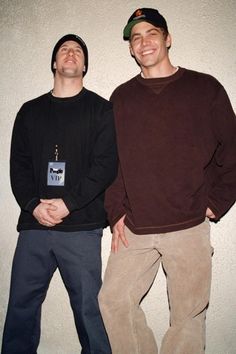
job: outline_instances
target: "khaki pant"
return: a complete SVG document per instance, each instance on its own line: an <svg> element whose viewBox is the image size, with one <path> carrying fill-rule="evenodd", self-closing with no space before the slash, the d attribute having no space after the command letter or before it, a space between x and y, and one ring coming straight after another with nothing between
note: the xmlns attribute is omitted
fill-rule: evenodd
<svg viewBox="0 0 236 354"><path fill-rule="evenodd" d="M195 227L180 231L163 234L135 235L127 227L125 231L130 247L126 248L120 243L118 254L111 253L105 274L103 285L99 295L100 308L112 349L112 354L157 354L158 350L152 331L147 325L144 313L140 306L140 302L151 286L154 280L161 262L166 273L168 294L170 310L170 326L165 335L160 350L160 354L203 354L205 346L205 313L209 302L211 278L211 264L212 248L210 244L210 228L208 220Z"/></svg>

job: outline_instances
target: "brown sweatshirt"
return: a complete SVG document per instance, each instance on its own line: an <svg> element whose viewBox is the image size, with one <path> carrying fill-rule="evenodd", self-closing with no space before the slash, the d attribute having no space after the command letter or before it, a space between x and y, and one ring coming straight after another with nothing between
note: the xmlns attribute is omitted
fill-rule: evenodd
<svg viewBox="0 0 236 354"><path fill-rule="evenodd" d="M113 93L111 99L114 106L120 164L119 174L117 178L107 191L105 201L105 206L111 227L126 213L125 223L133 232L139 234L162 233L180 230L195 226L204 220L207 207L211 209L218 220L232 205L236 199L236 119L228 97L222 85L214 78L205 74L181 68L171 77L152 79L144 79L139 75L118 87Z"/></svg>

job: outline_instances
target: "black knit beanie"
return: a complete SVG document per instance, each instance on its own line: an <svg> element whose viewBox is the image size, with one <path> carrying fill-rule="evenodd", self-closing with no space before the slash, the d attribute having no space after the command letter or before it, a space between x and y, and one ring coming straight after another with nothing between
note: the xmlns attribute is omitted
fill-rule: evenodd
<svg viewBox="0 0 236 354"><path fill-rule="evenodd" d="M57 52L63 43L67 41L74 41L78 43L81 47L83 51L85 62L85 72L84 70L83 75L84 77L87 72L88 68L88 52L87 47L85 43L82 39L82 38L77 35L73 34L68 34L59 39L54 48L52 53L51 64L51 69L54 75L55 75L55 71L56 71L54 67L54 63L56 59L56 56Z"/></svg>

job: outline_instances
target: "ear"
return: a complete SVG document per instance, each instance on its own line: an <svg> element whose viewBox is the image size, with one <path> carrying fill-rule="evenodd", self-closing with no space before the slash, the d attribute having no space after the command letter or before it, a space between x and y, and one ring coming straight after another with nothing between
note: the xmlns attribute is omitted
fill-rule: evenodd
<svg viewBox="0 0 236 354"><path fill-rule="evenodd" d="M168 34L166 38L166 47L169 48L171 47L172 43L172 39L170 34Z"/></svg>
<svg viewBox="0 0 236 354"><path fill-rule="evenodd" d="M84 64L83 71L84 73L86 70L86 66Z"/></svg>
<svg viewBox="0 0 236 354"><path fill-rule="evenodd" d="M54 69L58 68L56 66L56 62L54 62L53 66L53 70Z"/></svg>
<svg viewBox="0 0 236 354"><path fill-rule="evenodd" d="M134 53L132 48L131 45L132 44L129 44L129 48L131 56L134 57Z"/></svg>

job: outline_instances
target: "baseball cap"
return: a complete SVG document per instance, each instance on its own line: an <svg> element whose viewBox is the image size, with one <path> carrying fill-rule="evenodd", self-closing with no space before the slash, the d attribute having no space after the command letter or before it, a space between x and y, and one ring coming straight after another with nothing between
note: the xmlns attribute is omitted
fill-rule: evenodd
<svg viewBox="0 0 236 354"><path fill-rule="evenodd" d="M87 72L88 68L88 50L86 45L82 38L75 34L67 34L60 38L54 47L52 54L51 63L51 69L54 75L55 75L55 72L54 63L56 59L56 55L61 45L67 41L74 41L78 43L81 47L83 51L85 62L85 72L84 70L83 75L84 77Z"/></svg>
<svg viewBox="0 0 236 354"><path fill-rule="evenodd" d="M124 40L129 40L131 32L133 26L140 22L146 21L154 25L155 27L159 27L165 29L168 34L168 30L167 23L164 17L160 14L158 10L150 8L142 8L135 10L135 11L131 16L128 21L123 31L123 36Z"/></svg>

